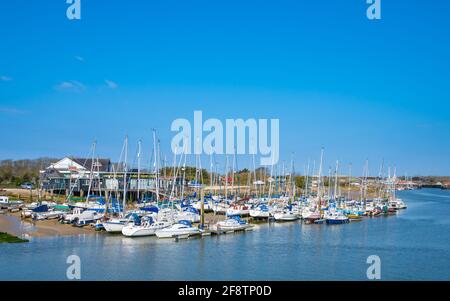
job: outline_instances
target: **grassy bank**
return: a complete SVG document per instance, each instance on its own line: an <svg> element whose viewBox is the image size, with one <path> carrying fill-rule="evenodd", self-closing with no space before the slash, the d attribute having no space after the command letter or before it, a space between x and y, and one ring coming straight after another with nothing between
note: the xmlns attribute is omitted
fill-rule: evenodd
<svg viewBox="0 0 450 301"><path fill-rule="evenodd" d="M30 242L27 240L25 240L15 236L9 234L4 232L0 232L0 243L21 243Z"/></svg>

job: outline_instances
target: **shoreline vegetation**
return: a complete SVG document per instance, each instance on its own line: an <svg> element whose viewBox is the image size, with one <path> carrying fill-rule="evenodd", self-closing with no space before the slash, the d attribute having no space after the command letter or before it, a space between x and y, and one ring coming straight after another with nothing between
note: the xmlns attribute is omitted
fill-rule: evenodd
<svg viewBox="0 0 450 301"><path fill-rule="evenodd" d="M16 236L14 236L5 232L0 232L0 243L25 243L29 242L29 240L20 238Z"/></svg>

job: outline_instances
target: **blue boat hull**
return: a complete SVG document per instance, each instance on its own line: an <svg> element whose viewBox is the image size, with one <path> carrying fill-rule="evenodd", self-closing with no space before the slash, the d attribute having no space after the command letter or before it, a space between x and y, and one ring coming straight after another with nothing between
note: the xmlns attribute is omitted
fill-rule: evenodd
<svg viewBox="0 0 450 301"><path fill-rule="evenodd" d="M341 220L327 219L326 222L328 224L344 224L349 223L349 220Z"/></svg>

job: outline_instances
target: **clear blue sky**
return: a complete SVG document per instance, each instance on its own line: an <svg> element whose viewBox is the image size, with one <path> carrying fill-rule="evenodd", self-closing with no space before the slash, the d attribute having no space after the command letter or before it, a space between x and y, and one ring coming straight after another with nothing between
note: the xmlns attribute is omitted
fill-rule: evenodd
<svg viewBox="0 0 450 301"><path fill-rule="evenodd" d="M432 1L382 0L382 21L369 21L366 17L366 0L337 1L333 0L309 1L291 0L163 0L132 1L82 0L82 21L69 21L66 17L66 4L64 0L54 1L0 1L0 120L1 136L0 159L34 158L44 156L59 157L67 155L86 156L93 140L97 140L100 155L118 160L124 136L128 133L132 146L141 137L147 150L151 148L151 128L158 128L166 153L171 139L170 124L174 118L191 118L195 109L203 110L206 118L279 118L281 123L281 157L288 162L295 151L296 169L301 172L308 158L319 160L320 147L325 147L326 169L338 158L345 167L352 161L356 173L361 173L365 158L370 159L371 174L376 174L383 157L387 165L396 165L400 173L450 175L450 1Z"/></svg>

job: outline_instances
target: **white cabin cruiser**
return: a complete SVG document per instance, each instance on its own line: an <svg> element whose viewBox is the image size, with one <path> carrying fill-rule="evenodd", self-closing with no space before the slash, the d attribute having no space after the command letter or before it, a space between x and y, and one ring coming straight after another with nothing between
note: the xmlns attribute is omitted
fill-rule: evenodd
<svg viewBox="0 0 450 301"><path fill-rule="evenodd" d="M150 217L143 217L140 225L136 225L135 223L130 223L122 228L122 234L127 237L140 237L151 236L156 235L156 231L164 229L169 227L173 225L173 223L166 221L155 221Z"/></svg>
<svg viewBox="0 0 450 301"><path fill-rule="evenodd" d="M31 214L32 219L35 220L45 220L58 219L65 214L61 211L48 211L46 212L36 212Z"/></svg>
<svg viewBox="0 0 450 301"><path fill-rule="evenodd" d="M201 232L200 229L196 228L193 227L190 222L186 221L181 221L176 224L172 225L172 226L161 230L157 230L155 233L157 237L161 239L168 238L175 238L181 236L187 236L187 237L191 236L200 235Z"/></svg>
<svg viewBox="0 0 450 301"><path fill-rule="evenodd" d="M254 227L253 226L248 224L248 223L238 218L232 218L219 222L212 227L215 230L232 231L236 231L249 229Z"/></svg>
<svg viewBox="0 0 450 301"><path fill-rule="evenodd" d="M274 215L274 219L277 221L295 221L301 218L298 212L290 210L281 210L283 211L275 212Z"/></svg>
<svg viewBox="0 0 450 301"><path fill-rule="evenodd" d="M405 203L402 199L396 199L392 201L391 200L390 204L394 205L396 209L407 209L407 205Z"/></svg>
<svg viewBox="0 0 450 301"><path fill-rule="evenodd" d="M79 221L83 222L90 221L94 222L104 217L103 214L99 214L98 212L89 210L84 210L80 208L74 208L72 214L64 214L62 217L61 222L66 223L70 223L70 224L79 222Z"/></svg>

